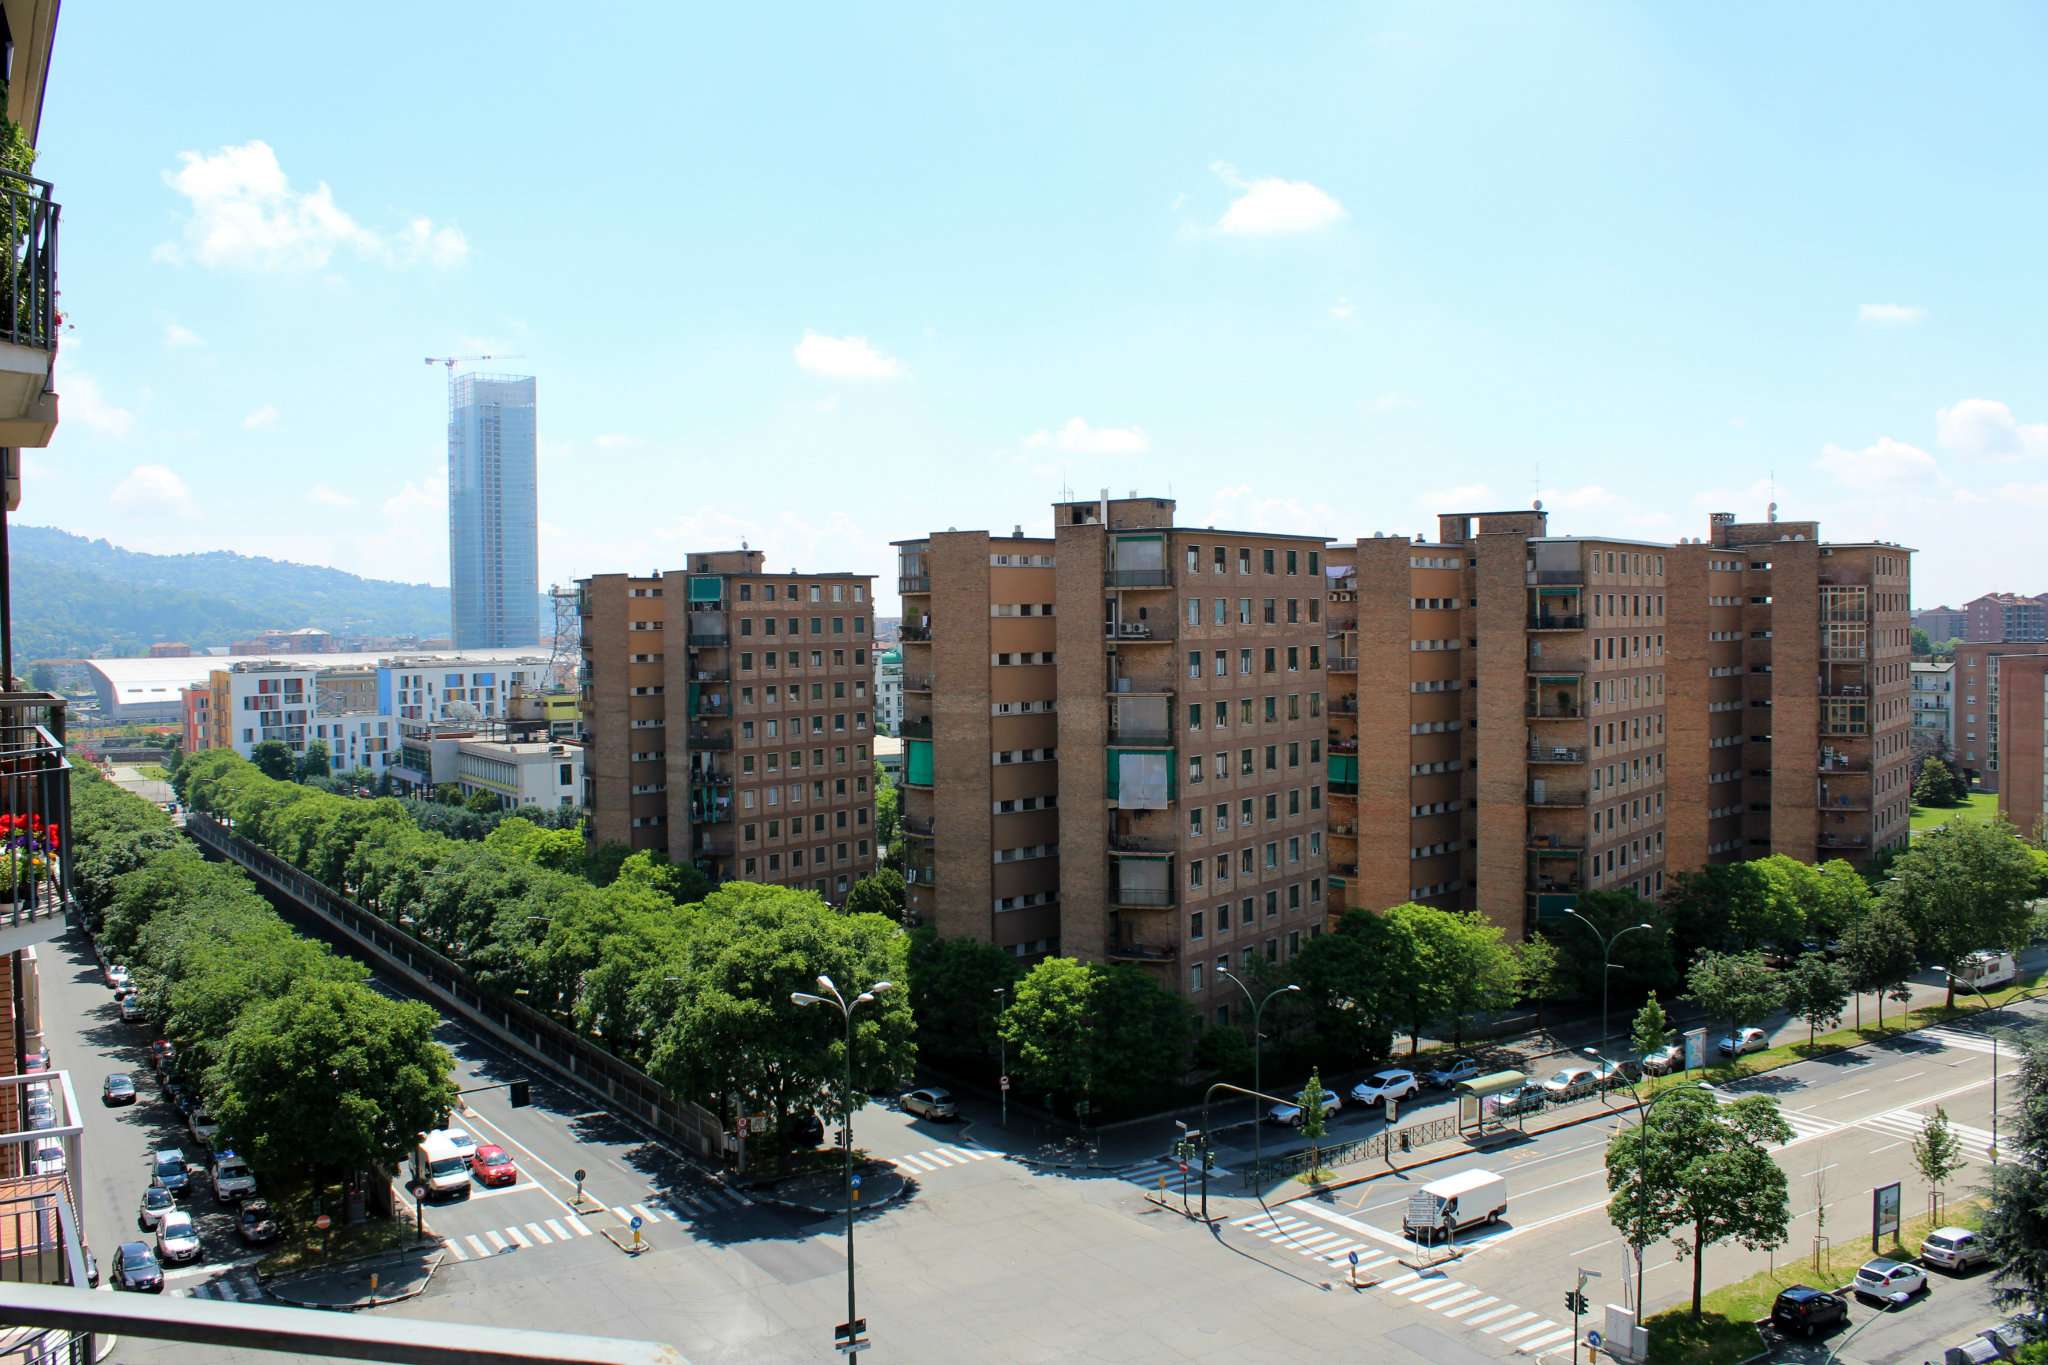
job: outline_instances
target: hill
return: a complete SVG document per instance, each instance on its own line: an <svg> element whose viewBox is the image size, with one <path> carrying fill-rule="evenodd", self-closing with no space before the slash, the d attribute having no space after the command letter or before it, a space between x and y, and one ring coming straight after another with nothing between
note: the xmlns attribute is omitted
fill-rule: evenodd
<svg viewBox="0 0 2048 1365"><path fill-rule="evenodd" d="M224 644L262 629L316 626L336 634L445 635L450 625L447 588L368 579L337 570L221 551L180 555L142 554L49 527L9 526L15 655L18 660L144 653L152 642L179 641L198 646Z"/></svg>

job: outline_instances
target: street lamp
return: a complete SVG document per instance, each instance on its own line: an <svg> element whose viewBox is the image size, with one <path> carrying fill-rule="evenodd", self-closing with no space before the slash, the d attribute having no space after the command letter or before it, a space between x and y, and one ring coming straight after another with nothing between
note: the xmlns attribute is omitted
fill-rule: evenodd
<svg viewBox="0 0 2048 1365"><path fill-rule="evenodd" d="M791 1001L799 1007L828 1004L840 1009L846 1024L846 1084L843 1100L843 1126L846 1212L848 1310L846 1323L840 1335L847 1340L858 1340L861 1325L856 1312L854 1237L854 1194L852 1125L854 1085L853 1049L853 1010L860 1005L874 1003L875 997L893 988L887 980L877 982L848 1002L828 976L820 975L815 979L824 996L798 991L791 994Z"/></svg>
<svg viewBox="0 0 2048 1365"><path fill-rule="evenodd" d="M1255 1001L1250 989L1236 974L1226 968L1219 970L1218 975L1228 979L1238 986L1254 1009L1254 1033L1255 1065L1254 1090L1263 1095L1262 1075L1262 1041L1261 1020L1264 1007L1277 995L1299 991L1301 986L1292 983L1276 988L1261 999ZM1262 1125L1259 1120L1258 1107L1261 1100L1254 1104L1254 1156L1255 1168L1262 1163Z"/></svg>
<svg viewBox="0 0 2048 1365"><path fill-rule="evenodd" d="M1988 1153L1994 1173L1998 1163L1998 1131L1999 1115L1998 1092L1999 1058L1999 1034L1987 1027L1992 1043L1991 1098L1992 1102L1991 1137ZM1977 996L1984 1010L1988 1011L1993 1008L1981 989L1971 982L1959 980L1949 968L1943 968L1950 980L1959 984Z"/></svg>
<svg viewBox="0 0 2048 1365"><path fill-rule="evenodd" d="M1007 1010L1007 987L997 987L991 992L999 997L998 1037L999 1041L999 1088L1001 1104L1001 1126L1007 1129L1007 1104L1008 1082L1006 1040L1000 1031L1000 1016Z"/></svg>
<svg viewBox="0 0 2048 1365"><path fill-rule="evenodd" d="M1648 930L1653 927L1646 922L1624 928L1610 936L1604 936L1594 924L1573 907L1565 907L1563 913L1571 916L1586 927L1602 942L1602 991L1601 1042L1608 1038L1608 1011L1609 973L1616 965L1610 961L1612 945L1627 933L1639 930Z"/></svg>
<svg viewBox="0 0 2048 1365"><path fill-rule="evenodd" d="M1642 1105L1637 1126L1639 1130L1646 1127L1651 1114L1657 1104L1676 1095L1702 1093L1711 1096L1715 1094L1714 1087L1704 1080L1664 1090ZM1624 1240L1635 1254L1635 1313L1640 1323L1643 1294L1643 1246L1635 1244L1624 1232ZM1647 1176L1647 1163L1639 1147L1637 1157L1639 1209Z"/></svg>

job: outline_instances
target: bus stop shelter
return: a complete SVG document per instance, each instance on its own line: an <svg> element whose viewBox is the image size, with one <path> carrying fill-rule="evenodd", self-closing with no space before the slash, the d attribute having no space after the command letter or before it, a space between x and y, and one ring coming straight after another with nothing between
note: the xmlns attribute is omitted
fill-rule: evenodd
<svg viewBox="0 0 2048 1365"><path fill-rule="evenodd" d="M1472 1137L1498 1131L1506 1125L1497 1111L1496 1098L1527 1084L1528 1077L1519 1071L1503 1070L1456 1083L1454 1089L1458 1102L1458 1128L1462 1136Z"/></svg>

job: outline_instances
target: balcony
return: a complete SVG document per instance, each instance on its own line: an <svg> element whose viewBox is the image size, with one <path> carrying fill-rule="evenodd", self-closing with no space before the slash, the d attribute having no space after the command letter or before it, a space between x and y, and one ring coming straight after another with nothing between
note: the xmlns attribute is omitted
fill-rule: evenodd
<svg viewBox="0 0 2048 1365"><path fill-rule="evenodd" d="M1177 632L1174 624L1145 621L1117 621L1104 623L1105 638L1118 643L1150 643L1171 644L1177 639Z"/></svg>
<svg viewBox="0 0 2048 1365"><path fill-rule="evenodd" d="M1556 702L1542 703L1529 702L1525 704L1525 717L1531 719L1584 719L1584 707L1576 703L1560 703Z"/></svg>
<svg viewBox="0 0 2048 1365"><path fill-rule="evenodd" d="M1539 858L1558 857L1578 858L1585 851L1583 836L1572 835L1532 834L1528 836L1527 850Z"/></svg>
<svg viewBox="0 0 2048 1365"><path fill-rule="evenodd" d="M699 717L730 716L732 712L731 696L723 693L710 694L700 692L694 700L692 714Z"/></svg>
<svg viewBox="0 0 2048 1365"><path fill-rule="evenodd" d="M699 831L694 846L695 855L699 857L732 857L736 851L736 836L729 826L723 829Z"/></svg>
<svg viewBox="0 0 2048 1365"><path fill-rule="evenodd" d="M1338 837L1357 838L1357 825L1355 821L1339 821L1331 820L1327 826L1327 830L1330 835Z"/></svg>
<svg viewBox="0 0 2048 1365"><path fill-rule="evenodd" d="M899 575L899 594L924 594L931 592L931 581L928 574Z"/></svg>
<svg viewBox="0 0 2048 1365"><path fill-rule="evenodd" d="M933 639L930 626L917 626L903 625L899 631L899 637L901 641L908 643L929 643Z"/></svg>
<svg viewBox="0 0 2048 1365"><path fill-rule="evenodd" d="M1124 724L1113 727L1109 737L1109 744L1125 747L1154 748L1167 748L1173 745L1173 735L1165 727L1143 724Z"/></svg>
<svg viewBox="0 0 2048 1365"><path fill-rule="evenodd" d="M1587 803L1586 792L1555 789L1547 784L1539 783L1529 786L1527 797L1527 805L1548 808L1583 808Z"/></svg>
<svg viewBox="0 0 2048 1365"><path fill-rule="evenodd" d="M697 669L690 672L687 680L702 684L711 683L724 683L730 680L730 671L722 669L714 670Z"/></svg>
<svg viewBox="0 0 2048 1365"><path fill-rule="evenodd" d="M1585 628L1587 618L1582 615L1565 615L1544 613L1528 616L1527 621L1527 628L1532 631L1552 631L1581 630Z"/></svg>
<svg viewBox="0 0 2048 1365"><path fill-rule="evenodd" d="M1106 587L1112 589L1162 589L1172 587L1172 574L1169 569L1111 569L1105 572L1104 582Z"/></svg>
<svg viewBox="0 0 2048 1365"><path fill-rule="evenodd" d="M688 733L688 744L690 748L714 751L729 751L733 746L733 736L729 733L717 733L707 729L693 728Z"/></svg>
<svg viewBox="0 0 2048 1365"><path fill-rule="evenodd" d="M1533 764L1578 764L1586 761L1586 750L1580 746L1541 744L1531 744L1529 751L1528 761Z"/></svg>
<svg viewBox="0 0 2048 1365"><path fill-rule="evenodd" d="M14 890L11 899L0 903L0 929L19 930L32 925L41 926L16 943L11 935L0 936L0 952L10 952L62 929L61 916L70 901L70 860L61 854L70 826L70 765L65 746L66 702L50 693L0 693L0 817L5 819L7 832L0 846L11 865Z"/></svg>
<svg viewBox="0 0 2048 1365"><path fill-rule="evenodd" d="M701 799L693 795L689 819L693 825L729 823L734 820L734 806L729 796L723 796L707 790Z"/></svg>
<svg viewBox="0 0 2048 1365"><path fill-rule="evenodd" d="M60 327L57 309L57 265L59 206L51 200L52 185L17 173L0 171L0 226L12 256L0 279L0 447L48 447L58 423L58 397L51 386Z"/></svg>
<svg viewBox="0 0 2048 1365"><path fill-rule="evenodd" d="M909 837L926 839L935 838L936 821L934 816L921 819L905 815L900 818L899 823L904 834Z"/></svg>
<svg viewBox="0 0 2048 1365"><path fill-rule="evenodd" d="M1868 850L1871 840L1865 835L1839 834L1823 833L1817 837L1817 848L1837 848L1855 850Z"/></svg>
<svg viewBox="0 0 2048 1365"><path fill-rule="evenodd" d="M729 632L724 624L700 623L693 621L687 626L686 633L687 644L692 647L707 648L725 648L729 642Z"/></svg>
<svg viewBox="0 0 2048 1365"><path fill-rule="evenodd" d="M1870 773L1872 764L1869 759L1832 755L1824 755L1816 766L1819 773Z"/></svg>
<svg viewBox="0 0 2048 1365"><path fill-rule="evenodd" d="M1164 962L1173 961L1179 957L1179 948L1169 945L1147 944L1121 942L1109 944L1105 954L1113 961Z"/></svg>
<svg viewBox="0 0 2048 1365"><path fill-rule="evenodd" d="M1528 583L1543 585L1582 585L1584 580L1583 568L1573 568L1571 569L1546 569L1529 572L1526 576Z"/></svg>
<svg viewBox="0 0 2048 1365"><path fill-rule="evenodd" d="M922 693L929 694L933 691L932 678L928 675L913 675L905 674L902 685L905 693Z"/></svg>
<svg viewBox="0 0 2048 1365"><path fill-rule="evenodd" d="M1354 862L1335 862L1330 864L1329 869L1330 874L1348 879L1358 876L1358 864Z"/></svg>
<svg viewBox="0 0 2048 1365"><path fill-rule="evenodd" d="M913 866L905 867L904 874L906 884L912 886L936 887L935 868L928 866Z"/></svg>
<svg viewBox="0 0 2048 1365"><path fill-rule="evenodd" d="M1169 837L1120 834L1112 832L1110 839L1110 856L1115 857L1141 857L1168 856L1176 851L1175 841Z"/></svg>
<svg viewBox="0 0 2048 1365"><path fill-rule="evenodd" d="M1358 666L1358 659L1354 656L1342 656L1330 655L1325 661L1326 671L1333 673L1356 674Z"/></svg>
<svg viewBox="0 0 2048 1365"><path fill-rule="evenodd" d="M1150 909L1172 909L1177 903L1177 892L1172 885L1162 886L1152 883L1141 885L1125 885L1119 880L1112 880L1107 903L1116 907Z"/></svg>
<svg viewBox="0 0 2048 1365"><path fill-rule="evenodd" d="M1331 715L1340 716L1355 717L1358 712L1358 703L1355 696L1331 700L1326 707Z"/></svg>
<svg viewBox="0 0 2048 1365"><path fill-rule="evenodd" d="M692 771L689 775L690 786L694 789L723 789L730 788L733 782L733 775L728 772L714 770L701 769Z"/></svg>
<svg viewBox="0 0 2048 1365"><path fill-rule="evenodd" d="M1354 755L1359 752L1359 741L1354 737L1344 739L1331 739L1328 743L1328 753Z"/></svg>
<svg viewBox="0 0 2048 1365"><path fill-rule="evenodd" d="M899 738L906 739L931 740L933 736L933 722L929 717L915 720L907 719L899 726Z"/></svg>

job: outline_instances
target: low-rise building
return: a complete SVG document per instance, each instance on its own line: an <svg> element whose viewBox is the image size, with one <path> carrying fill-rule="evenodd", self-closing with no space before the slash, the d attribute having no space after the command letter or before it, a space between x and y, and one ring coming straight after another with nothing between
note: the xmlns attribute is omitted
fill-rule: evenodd
<svg viewBox="0 0 2048 1365"><path fill-rule="evenodd" d="M2031 643L2048 642L2048 598L2005 592L1991 592L1964 604L1965 630L1962 638L1973 643Z"/></svg>
<svg viewBox="0 0 2048 1365"><path fill-rule="evenodd" d="M904 760L902 738L878 735L874 742L874 755L881 772L893 782L901 782Z"/></svg>
<svg viewBox="0 0 2048 1365"><path fill-rule="evenodd" d="M1947 760L1955 754L1954 659L1938 661L1915 660L1911 664L1911 740L1915 766L1923 758L1931 756Z"/></svg>
<svg viewBox="0 0 2048 1365"><path fill-rule="evenodd" d="M2002 666L2009 660L2048 654L2048 642L1985 643L1965 641L1957 645L1955 660L1953 748L1957 765L1971 782L1985 792L1998 792L2001 786L2000 765L2000 719L1999 704Z"/></svg>
<svg viewBox="0 0 2048 1365"><path fill-rule="evenodd" d="M583 750L581 744L550 740L522 740L476 736L455 740L455 779L467 798L482 790L498 796L504 809L532 806L552 809L577 805L582 794Z"/></svg>
<svg viewBox="0 0 2048 1365"><path fill-rule="evenodd" d="M1912 626L1925 632L1932 644L1939 645L1951 640L1964 638L1967 630L1967 612L1963 609L1944 606L1916 610L1912 615Z"/></svg>

